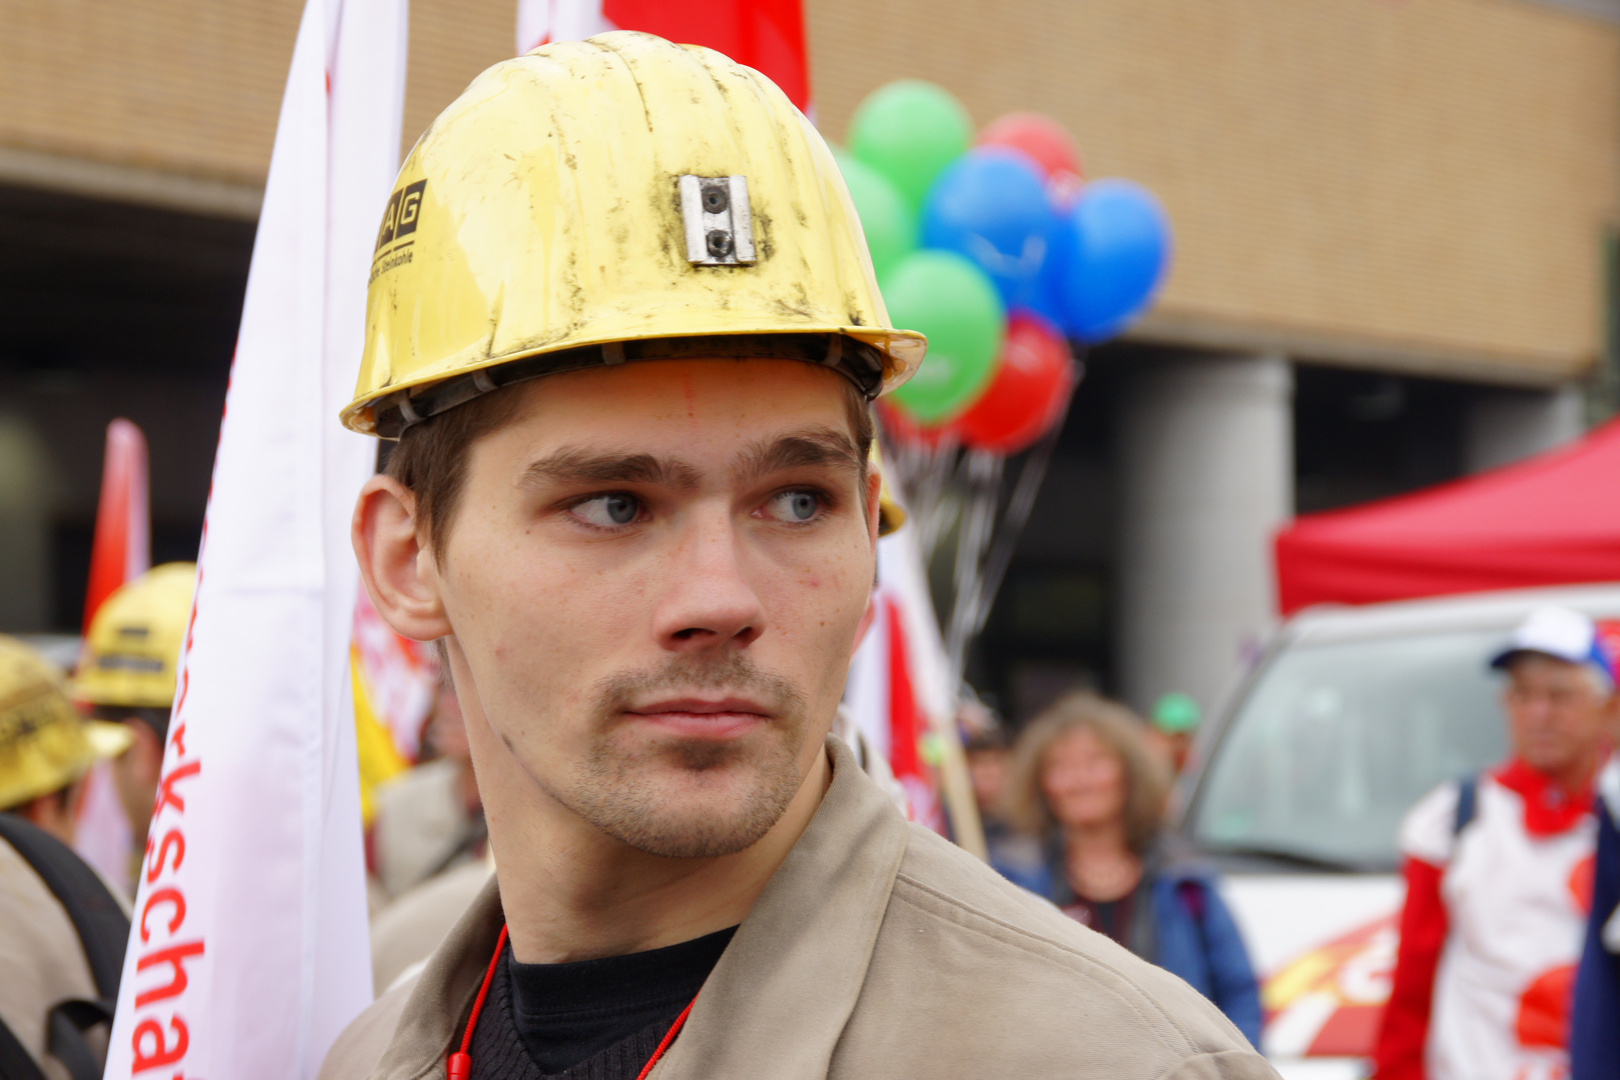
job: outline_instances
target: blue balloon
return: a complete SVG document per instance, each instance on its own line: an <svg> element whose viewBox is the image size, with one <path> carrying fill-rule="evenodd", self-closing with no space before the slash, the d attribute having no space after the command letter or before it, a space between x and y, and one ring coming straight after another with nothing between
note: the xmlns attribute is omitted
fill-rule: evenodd
<svg viewBox="0 0 1620 1080"><path fill-rule="evenodd" d="M1171 222L1156 197L1143 186L1124 179L1106 179L1087 184L1057 232L1050 278L1059 308L1060 323L1070 337L1097 344L1118 334L1151 303L1168 267L1172 244Z"/></svg>
<svg viewBox="0 0 1620 1080"><path fill-rule="evenodd" d="M925 200L921 219L923 246L958 252L975 262L992 280L1006 305L1049 307L1030 302L1040 286L1058 218L1048 201L1045 179L1033 162L1020 153L1001 147L986 147L969 152L952 163L936 181Z"/></svg>

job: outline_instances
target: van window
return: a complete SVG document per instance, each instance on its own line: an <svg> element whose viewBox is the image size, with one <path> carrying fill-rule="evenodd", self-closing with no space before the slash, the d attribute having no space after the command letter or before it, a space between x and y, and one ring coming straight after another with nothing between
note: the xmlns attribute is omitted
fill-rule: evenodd
<svg viewBox="0 0 1620 1080"><path fill-rule="evenodd" d="M1357 869L1393 869L1398 863L1397 830L1410 805L1441 781L1472 774L1504 758L1508 743L1499 699L1500 677L1487 672L1487 658L1506 635L1499 631L1475 631L1299 646L1282 650L1260 673L1218 743L1192 805L1190 831L1200 846L1213 852L1266 854Z"/></svg>

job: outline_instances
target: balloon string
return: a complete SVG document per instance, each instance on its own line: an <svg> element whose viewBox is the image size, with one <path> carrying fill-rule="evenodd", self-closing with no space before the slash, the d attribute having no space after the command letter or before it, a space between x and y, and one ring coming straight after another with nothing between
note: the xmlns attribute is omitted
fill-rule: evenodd
<svg viewBox="0 0 1620 1080"><path fill-rule="evenodd" d="M1017 542L1026 524L1053 457L1068 410L1067 406L1025 459L1000 527L995 536L968 625L970 640L981 632L1014 554Z"/></svg>

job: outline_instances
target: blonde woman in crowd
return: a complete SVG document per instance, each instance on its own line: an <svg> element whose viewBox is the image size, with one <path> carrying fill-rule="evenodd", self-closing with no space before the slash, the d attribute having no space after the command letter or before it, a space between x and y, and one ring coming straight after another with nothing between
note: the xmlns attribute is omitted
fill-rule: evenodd
<svg viewBox="0 0 1620 1080"><path fill-rule="evenodd" d="M1171 779L1166 763L1147 744L1145 723L1124 707L1087 691L1063 697L1032 723L1017 742L1007 789L1007 813L1018 825L1045 840L1048 857L1040 891L1072 917L1187 981L1221 1008L1252 1043L1258 1043L1261 1015L1257 984L1242 938L1219 893L1213 870L1170 857L1163 842L1163 817Z"/></svg>

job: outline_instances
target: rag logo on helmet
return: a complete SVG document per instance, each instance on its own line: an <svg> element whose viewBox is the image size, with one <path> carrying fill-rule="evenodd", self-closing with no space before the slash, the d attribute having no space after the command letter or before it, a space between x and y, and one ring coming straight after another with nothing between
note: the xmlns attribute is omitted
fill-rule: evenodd
<svg viewBox="0 0 1620 1080"><path fill-rule="evenodd" d="M380 251L385 245L415 232L418 226L422 196L428 181L422 179L395 191L389 199L374 251Z"/></svg>
<svg viewBox="0 0 1620 1080"><path fill-rule="evenodd" d="M423 195L427 182L424 178L395 191L390 198L378 235L373 266L368 283L373 282L382 274L412 261L414 239L404 239L415 233L419 224Z"/></svg>

